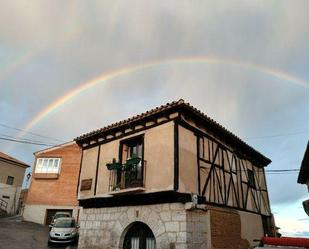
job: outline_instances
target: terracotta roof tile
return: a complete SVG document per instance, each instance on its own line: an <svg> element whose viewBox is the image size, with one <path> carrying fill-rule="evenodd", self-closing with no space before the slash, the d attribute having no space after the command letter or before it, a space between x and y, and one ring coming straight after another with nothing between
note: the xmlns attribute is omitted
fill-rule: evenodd
<svg viewBox="0 0 309 249"><path fill-rule="evenodd" d="M170 109L170 108L184 104L184 100L183 99L179 99L181 100L170 102L172 103L168 103L147 111L143 113L133 116L124 120L116 122L112 124L106 126L97 130L84 134L76 138L75 140L79 141L79 140L92 136L119 126L122 125L128 124L135 121L142 119L157 113L161 112L161 111Z"/></svg>

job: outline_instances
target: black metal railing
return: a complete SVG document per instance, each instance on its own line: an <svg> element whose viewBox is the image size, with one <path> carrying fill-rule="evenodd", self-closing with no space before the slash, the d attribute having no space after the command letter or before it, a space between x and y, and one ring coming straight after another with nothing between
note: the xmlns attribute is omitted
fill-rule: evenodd
<svg viewBox="0 0 309 249"><path fill-rule="evenodd" d="M146 165L146 160L142 161L138 164L134 164L129 167L125 168L117 169L110 170L109 185L109 191L118 191L123 189L141 187L145 187Z"/></svg>

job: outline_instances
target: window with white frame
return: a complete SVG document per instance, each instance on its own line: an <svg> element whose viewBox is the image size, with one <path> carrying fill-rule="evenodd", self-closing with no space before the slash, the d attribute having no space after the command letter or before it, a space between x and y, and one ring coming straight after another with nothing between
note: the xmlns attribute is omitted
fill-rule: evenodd
<svg viewBox="0 0 309 249"><path fill-rule="evenodd" d="M60 169L60 162L61 162L60 158L38 158L36 162L35 174L36 173L59 173Z"/></svg>

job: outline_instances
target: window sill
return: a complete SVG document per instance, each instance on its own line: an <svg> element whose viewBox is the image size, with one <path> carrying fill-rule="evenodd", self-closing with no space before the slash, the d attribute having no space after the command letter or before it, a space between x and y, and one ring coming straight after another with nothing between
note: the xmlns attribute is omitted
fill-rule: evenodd
<svg viewBox="0 0 309 249"><path fill-rule="evenodd" d="M120 195L133 194L137 193L144 192L146 189L142 187L137 187L133 188L129 188L113 191L112 191L107 194L115 196L116 195Z"/></svg>
<svg viewBox="0 0 309 249"><path fill-rule="evenodd" d="M35 173L33 177L36 179L57 179L59 178L59 174L57 173Z"/></svg>

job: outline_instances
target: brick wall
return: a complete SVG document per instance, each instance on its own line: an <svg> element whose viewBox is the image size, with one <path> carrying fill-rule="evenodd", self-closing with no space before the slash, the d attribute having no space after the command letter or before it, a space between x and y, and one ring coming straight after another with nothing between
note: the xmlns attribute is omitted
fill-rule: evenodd
<svg viewBox="0 0 309 249"><path fill-rule="evenodd" d="M55 179L39 178L35 178L35 175L33 175L26 202L26 204L51 205L58 205L62 206L67 205L78 205L76 192L77 188L80 164L81 155L81 151L78 146L74 143L58 148L39 153L36 157L60 157L62 160L61 164L61 168L59 176Z"/></svg>
<svg viewBox="0 0 309 249"><path fill-rule="evenodd" d="M210 212L211 239L211 244L213 249L244 249L249 247L249 242L241 238L241 222L240 217L237 211L230 210L226 209L211 209Z"/></svg>

